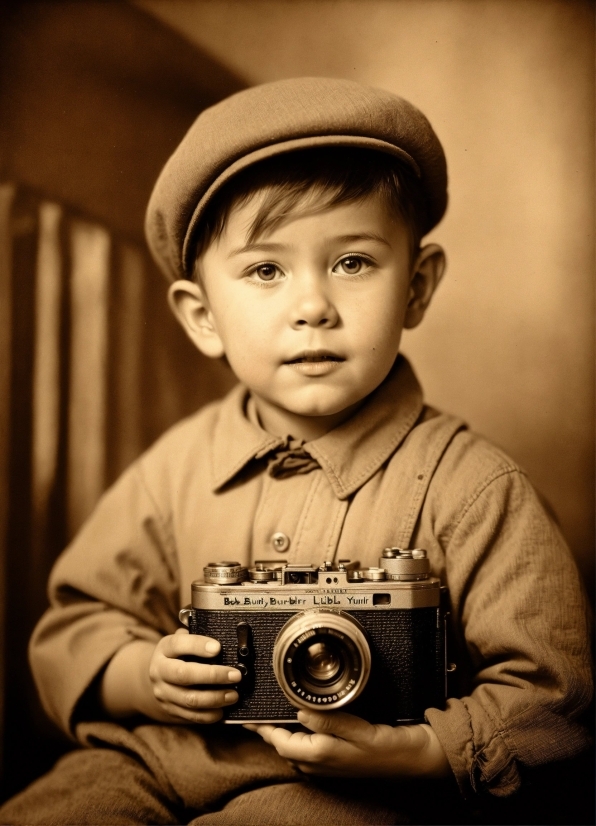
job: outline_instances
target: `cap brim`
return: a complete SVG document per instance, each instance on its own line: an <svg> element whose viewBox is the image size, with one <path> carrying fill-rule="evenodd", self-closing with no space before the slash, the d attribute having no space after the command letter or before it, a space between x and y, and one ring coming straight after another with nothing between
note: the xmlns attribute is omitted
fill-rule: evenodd
<svg viewBox="0 0 596 826"><path fill-rule="evenodd" d="M195 237L198 224L209 202L225 183L242 170L264 159L302 149L326 146L349 146L376 150L399 158L409 165L418 177L421 178L421 171L415 160L404 150L386 141L369 137L354 135L332 135L304 137L275 143L258 149L243 156L228 166L209 186L195 207L186 232L182 249L182 266L187 277L191 277L194 266L194 257Z"/></svg>

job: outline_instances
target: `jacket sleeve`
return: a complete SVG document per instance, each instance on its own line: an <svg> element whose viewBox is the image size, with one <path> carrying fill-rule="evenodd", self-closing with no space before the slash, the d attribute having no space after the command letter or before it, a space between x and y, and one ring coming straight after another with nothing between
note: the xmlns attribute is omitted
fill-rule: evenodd
<svg viewBox="0 0 596 826"><path fill-rule="evenodd" d="M75 539L58 560L51 574L49 585L50 606L34 631L29 650L31 666L44 708L53 720L68 733L72 733L82 698L116 652L130 641L141 639L157 642L161 636L176 631L179 597L176 558L167 514L160 512L144 482L141 465L137 461L103 497L92 515Z"/></svg>
<svg viewBox="0 0 596 826"><path fill-rule="evenodd" d="M463 504L442 527L440 518L436 523L445 559L444 575L450 588L454 625L460 635L465 669L469 675L466 696L448 700L446 710L428 709L427 718L443 746L463 795L485 792L503 797L519 789L522 769L574 756L590 744L590 736L578 720L593 696L589 640L589 614L576 566L559 532L523 472L507 463L494 467L470 493ZM458 493L457 472L453 473L450 499Z"/></svg>

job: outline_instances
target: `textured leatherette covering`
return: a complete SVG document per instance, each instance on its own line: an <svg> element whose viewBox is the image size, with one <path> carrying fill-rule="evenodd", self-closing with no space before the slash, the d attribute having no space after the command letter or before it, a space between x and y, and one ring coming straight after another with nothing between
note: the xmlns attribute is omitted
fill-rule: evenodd
<svg viewBox="0 0 596 826"><path fill-rule="evenodd" d="M435 607L404 610L359 610L353 614L366 631L372 655L371 675L364 691L346 710L374 722L422 722L427 707L443 708L445 703L444 639L441 611ZM228 721L267 720L296 720L296 709L288 701L281 689L273 672L272 653L278 633L290 617L286 612L193 610L189 619L189 632L209 636L219 640L222 646L218 661L231 666L237 661L237 624L247 622L251 625L254 650L254 682L246 693L240 688L241 699L226 711Z"/></svg>

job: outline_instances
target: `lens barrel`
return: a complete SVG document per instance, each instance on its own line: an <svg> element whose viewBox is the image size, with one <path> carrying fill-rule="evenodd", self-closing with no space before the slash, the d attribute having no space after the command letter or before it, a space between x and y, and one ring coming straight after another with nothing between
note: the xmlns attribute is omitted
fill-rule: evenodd
<svg viewBox="0 0 596 826"><path fill-rule="evenodd" d="M360 624L349 614L328 609L312 609L292 616L279 633L273 649L273 667L276 678L283 692L293 705L304 708L339 708L353 701L362 692L369 678L371 666L371 655L366 633Z"/></svg>

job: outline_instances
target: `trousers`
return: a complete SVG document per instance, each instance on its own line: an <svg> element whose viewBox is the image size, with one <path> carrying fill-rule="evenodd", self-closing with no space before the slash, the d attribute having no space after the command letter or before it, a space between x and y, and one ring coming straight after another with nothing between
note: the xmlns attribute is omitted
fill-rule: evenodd
<svg viewBox="0 0 596 826"><path fill-rule="evenodd" d="M492 799L484 806L464 802L453 779L443 781L354 779L347 781L304 778L256 735L241 729L222 726L203 734L196 728L146 724L130 730L115 723L96 723L76 728L82 746L67 754L44 776L0 807L0 826L119 826L123 824L187 824L191 826L379 826L390 824L447 825L593 823L594 766L591 754L565 764L546 766L537 776L527 777L528 793L524 799Z"/></svg>
<svg viewBox="0 0 596 826"><path fill-rule="evenodd" d="M397 812L381 791L375 792L376 784L365 781L311 781L299 773L256 735L242 729L222 727L205 735L189 727L143 725L133 729L107 722L79 726L77 734L85 747L76 749L59 760L52 770L0 807L0 824L58 826L141 824L174 824L248 826L350 826L354 824L399 824L412 822L408 815Z"/></svg>

